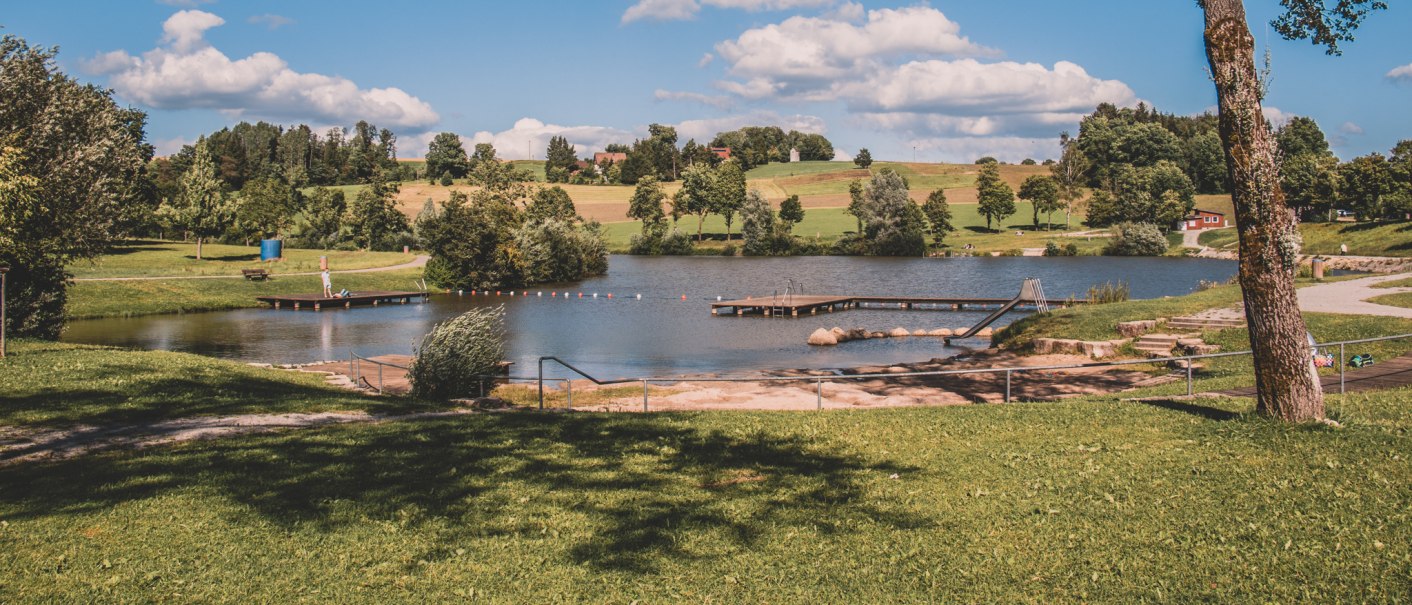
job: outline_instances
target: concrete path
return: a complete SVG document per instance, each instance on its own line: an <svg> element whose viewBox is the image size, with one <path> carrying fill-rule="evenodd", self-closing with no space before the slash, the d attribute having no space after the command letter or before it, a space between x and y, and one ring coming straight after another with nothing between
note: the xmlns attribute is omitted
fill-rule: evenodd
<svg viewBox="0 0 1412 605"><path fill-rule="evenodd" d="M1182 232L1183 240L1182 244L1184 247L1202 249L1206 248L1199 243L1199 236L1205 231L1199 230Z"/></svg>
<svg viewBox="0 0 1412 605"><path fill-rule="evenodd" d="M242 274L230 275L173 276L150 276L95 278L79 278L72 281L78 282L133 281L169 280L214 279L245 279ZM329 272L333 274L349 274L383 272L424 267L431 257L424 255L419 255L409 262L391 266L346 270L336 270ZM297 273L271 273L270 277L309 276L317 276L321 272L301 272Z"/></svg>
<svg viewBox="0 0 1412 605"><path fill-rule="evenodd" d="M1367 302L1368 299L1383 295L1404 292L1412 292L1412 288L1405 287L1385 288L1373 288L1375 284L1403 279L1412 278L1412 272L1399 274L1383 275L1317 285L1298 289L1298 296L1300 307L1303 311L1328 313L1412 318L1412 308L1404 308Z"/></svg>

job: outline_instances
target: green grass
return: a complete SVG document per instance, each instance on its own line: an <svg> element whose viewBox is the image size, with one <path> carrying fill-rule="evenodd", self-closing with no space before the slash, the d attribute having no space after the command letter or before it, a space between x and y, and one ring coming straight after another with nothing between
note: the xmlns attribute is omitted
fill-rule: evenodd
<svg viewBox="0 0 1412 605"><path fill-rule="evenodd" d="M254 298L267 295L321 292L321 280L317 275L276 277L262 282L231 279L149 280L114 282L77 282L70 286L68 312L75 318L119 317L171 313L223 310L263 306ZM331 277L335 289L346 288L351 291L382 290L410 291L419 289L415 282L423 276L420 268L392 271L355 274L336 274Z"/></svg>
<svg viewBox="0 0 1412 605"><path fill-rule="evenodd" d="M0 467L0 581L7 600L22 602L220 601L225 602L728 602L1391 602L1406 597L1412 539L1409 390L1330 399L1344 429L1287 426L1248 416L1248 402L1139 404L1106 398L1059 403L812 413L578 414L484 414L446 419L323 428L91 455L80 459Z"/></svg>
<svg viewBox="0 0 1412 605"><path fill-rule="evenodd" d="M1056 221L1048 232L1035 229L1028 203L1022 202L1017 205L1021 211L1003 222L1004 228L995 231L986 230L984 217L980 216L976 205L952 205L953 223L958 229L945 238L946 249L961 252L966 244L974 246L972 253L985 254L1024 248L1043 248L1050 240L1062 246L1074 242L1082 254L1097 254L1107 243L1107 238L1063 237L1062 215L1056 215ZM857 230L857 220L843 208L811 208L806 210L804 220L794 228L794 235L831 244L844 234ZM604 228L610 250L622 252L627 250L631 236L641 233L641 222L605 223ZM703 230L709 239L700 246L718 250L725 245L726 226L722 217L713 214L705 221ZM682 231L694 235L697 231L697 218L683 216L676 226ZM733 242L740 246L740 222L738 217L732 226ZM1083 216L1075 215L1072 224L1078 228ZM1024 235L1016 236L1015 231L1022 231Z"/></svg>
<svg viewBox="0 0 1412 605"><path fill-rule="evenodd" d="M322 375L273 370L183 353L152 351L129 351L102 347L34 341L11 342L9 354L0 364L0 426L39 426L108 425L197 416L349 410L388 412L427 407L410 401L370 397L326 386Z"/></svg>
<svg viewBox="0 0 1412 605"><path fill-rule="evenodd" d="M1238 243L1238 233L1236 229L1232 228L1219 229L1203 231L1198 237L1198 241L1201 245L1217 249L1229 249L1234 250Z"/></svg>
<svg viewBox="0 0 1412 605"><path fill-rule="evenodd" d="M542 183L547 181L545 168L546 162L542 160L516 160L509 163L516 169L530 172L534 181ZM591 160L591 156L587 159Z"/></svg>
<svg viewBox="0 0 1412 605"><path fill-rule="evenodd" d="M866 176L869 172L857 168L852 162L830 161L808 161L806 162L784 163L771 163L753 168L746 173L747 179L752 180L774 179L825 173L845 172L850 174L855 173Z"/></svg>
<svg viewBox="0 0 1412 605"><path fill-rule="evenodd" d="M319 256L328 256L332 270L346 270L392 266L409 262L413 258L399 252L379 252L284 249L284 260L270 263L260 261L260 248L256 246L242 246L207 244L203 245L203 260L195 260L195 243L144 240L133 240L117 246L112 251L91 261L81 261L71 266L70 271L78 278L139 277L219 275L240 275L242 269L263 268L276 274L319 271Z"/></svg>
<svg viewBox="0 0 1412 605"><path fill-rule="evenodd" d="M1405 292L1401 293L1396 293L1378 296L1368 300L1368 302L1406 308L1412 308L1412 292Z"/></svg>
<svg viewBox="0 0 1412 605"><path fill-rule="evenodd" d="M1300 228L1304 243L1303 248L1305 254L1339 255L1341 244L1347 244L1349 255L1384 256L1412 256L1412 223L1301 223Z"/></svg>

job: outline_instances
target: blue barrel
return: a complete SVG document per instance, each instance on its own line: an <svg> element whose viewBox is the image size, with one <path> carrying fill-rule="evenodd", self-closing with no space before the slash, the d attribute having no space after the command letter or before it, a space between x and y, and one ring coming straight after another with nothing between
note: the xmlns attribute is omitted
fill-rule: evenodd
<svg viewBox="0 0 1412 605"><path fill-rule="evenodd" d="M274 239L261 240L261 261L267 261L276 260L282 257L282 240Z"/></svg>

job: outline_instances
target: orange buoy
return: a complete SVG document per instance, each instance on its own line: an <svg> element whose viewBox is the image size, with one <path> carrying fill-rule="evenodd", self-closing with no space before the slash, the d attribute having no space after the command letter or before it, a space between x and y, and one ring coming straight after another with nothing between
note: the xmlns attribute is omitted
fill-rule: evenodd
<svg viewBox="0 0 1412 605"><path fill-rule="evenodd" d="M687 300L687 297L684 293L681 297L682 302Z"/></svg>
<svg viewBox="0 0 1412 605"><path fill-rule="evenodd" d="M606 297L610 299L614 297L613 296L611 293L608 293Z"/></svg>

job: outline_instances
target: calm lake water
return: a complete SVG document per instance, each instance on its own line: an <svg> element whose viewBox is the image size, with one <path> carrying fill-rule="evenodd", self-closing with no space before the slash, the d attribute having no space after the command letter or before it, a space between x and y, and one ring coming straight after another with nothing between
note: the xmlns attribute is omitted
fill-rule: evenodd
<svg viewBox="0 0 1412 605"><path fill-rule="evenodd" d="M863 327L871 330L955 328L972 325L986 315L979 311L852 310L795 319L711 316L708 305L719 296L727 300L783 292L792 280L809 294L1014 297L1024 277L1040 277L1049 298L1083 297L1088 287L1108 281L1127 281L1135 299L1187 294L1202 280L1226 280L1236 272L1235 262L1207 259L1083 257L1056 258L1010 257L911 259L840 257L752 258L612 256L608 275L576 283L534 286L529 297L433 296L429 303L331 310L321 312L261 309L72 322L64 337L65 341L196 353L245 362L296 363L347 358L350 350L365 356L409 352L434 324L471 308L504 305L509 336L508 354L517 374L533 375L538 356L556 355L602 378L674 375L705 372L744 373L762 369L833 368L923 360L957 354L965 348L945 347L939 338L888 339L852 342L836 347L811 347L804 343L809 333L820 327ZM1025 314L1017 310L995 324L1004 325ZM567 300L549 293L568 289L575 295ZM982 341L961 341L956 345L984 346Z"/></svg>

